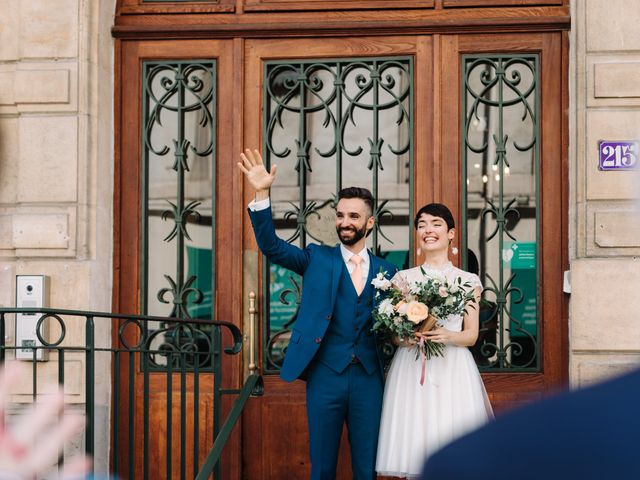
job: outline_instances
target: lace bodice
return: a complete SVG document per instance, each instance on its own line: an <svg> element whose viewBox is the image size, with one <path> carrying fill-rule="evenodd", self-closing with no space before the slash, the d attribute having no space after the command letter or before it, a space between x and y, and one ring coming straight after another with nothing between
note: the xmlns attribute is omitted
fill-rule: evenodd
<svg viewBox="0 0 640 480"><path fill-rule="evenodd" d="M456 267L449 261L447 264L439 268L435 268L426 264L409 269L398 271L391 281L393 282L399 275L406 282L415 282L421 280L425 274L430 277L439 276L444 276L451 285L459 276L462 280L462 283L469 283L472 289L478 287L482 289L481 281L477 275L463 270ZM462 331L463 319L462 315L452 315L438 321L439 324L446 329L453 331Z"/></svg>

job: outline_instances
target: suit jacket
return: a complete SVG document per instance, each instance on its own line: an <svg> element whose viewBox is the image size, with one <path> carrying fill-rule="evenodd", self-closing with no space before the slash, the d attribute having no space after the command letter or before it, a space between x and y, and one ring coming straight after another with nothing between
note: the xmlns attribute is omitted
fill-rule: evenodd
<svg viewBox="0 0 640 480"><path fill-rule="evenodd" d="M584 389L557 395L506 414L486 426L455 441L436 453L428 460L423 473L423 480L459 480L463 479L484 480L508 480L613 479L640 479L640 415L637 410L640 403L640 369L628 374Z"/></svg>
<svg viewBox="0 0 640 480"><path fill-rule="evenodd" d="M300 307L280 375L285 381L292 381L300 377L308 366L318 350L332 317L335 303L339 293L338 286L344 262L339 246L331 247L312 244L305 249L301 249L279 238L276 234L272 219L272 212L270 208L258 211L249 211L258 246L271 262L278 264L303 276L303 286ZM390 278L397 270L395 266L370 253L370 272L375 276L380 270L385 271ZM382 365L382 357L378 351L379 360Z"/></svg>

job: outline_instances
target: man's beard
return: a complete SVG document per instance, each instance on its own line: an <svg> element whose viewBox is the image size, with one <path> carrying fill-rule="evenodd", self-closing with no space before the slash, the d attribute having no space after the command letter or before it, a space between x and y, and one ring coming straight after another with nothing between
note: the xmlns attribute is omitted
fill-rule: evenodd
<svg viewBox="0 0 640 480"><path fill-rule="evenodd" d="M344 229L336 228L337 233L342 244L349 246L356 244L360 240L365 237L367 232L365 224L361 229L356 229L348 228ZM344 238L341 232L342 230L351 231L355 230L355 232L351 238Z"/></svg>

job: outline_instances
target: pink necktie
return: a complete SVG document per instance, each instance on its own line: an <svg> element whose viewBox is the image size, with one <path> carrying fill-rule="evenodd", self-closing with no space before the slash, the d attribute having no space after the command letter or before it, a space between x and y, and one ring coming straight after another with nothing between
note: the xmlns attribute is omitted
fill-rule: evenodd
<svg viewBox="0 0 640 480"><path fill-rule="evenodd" d="M354 264L354 268L350 275L354 285L356 291L359 296L363 289L363 283L361 263L363 260L358 254L351 256L350 261Z"/></svg>

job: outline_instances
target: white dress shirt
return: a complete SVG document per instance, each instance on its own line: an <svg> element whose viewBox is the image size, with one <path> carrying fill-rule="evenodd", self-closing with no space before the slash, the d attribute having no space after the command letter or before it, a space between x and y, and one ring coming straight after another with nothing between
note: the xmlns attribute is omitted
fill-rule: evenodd
<svg viewBox="0 0 640 480"><path fill-rule="evenodd" d="M270 199L269 197L267 198L259 201L253 200L248 204L248 208L252 211L260 211L269 208L270 204Z"/></svg>

